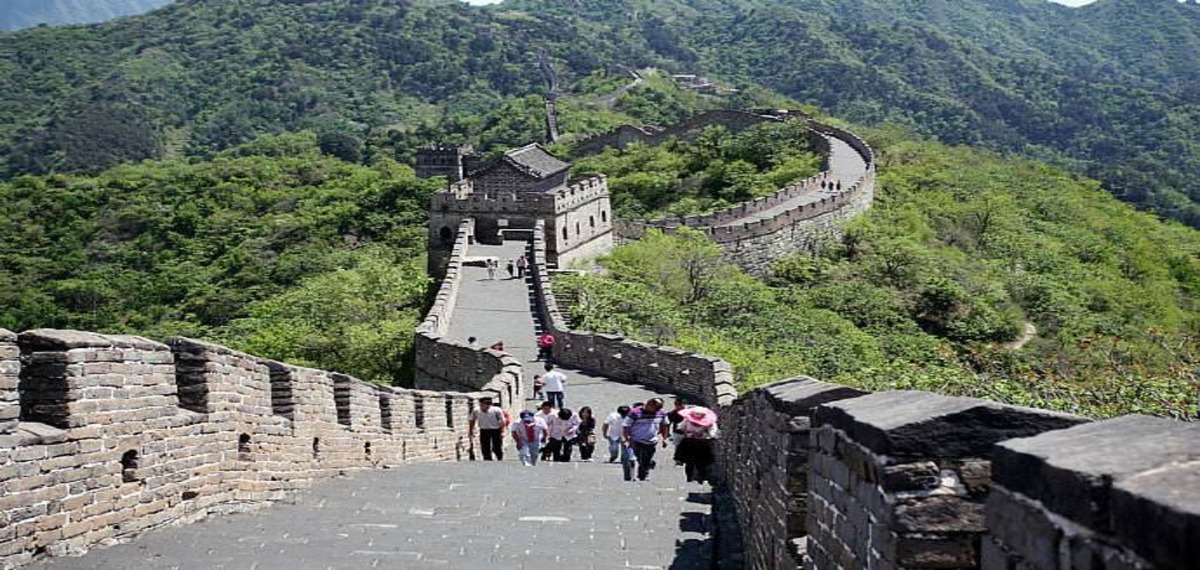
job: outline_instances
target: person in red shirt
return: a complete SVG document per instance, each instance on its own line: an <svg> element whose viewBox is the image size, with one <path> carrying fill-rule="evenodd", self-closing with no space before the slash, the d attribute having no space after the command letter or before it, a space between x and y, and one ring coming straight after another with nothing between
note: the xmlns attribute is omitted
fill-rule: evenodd
<svg viewBox="0 0 1200 570"><path fill-rule="evenodd" d="M552 348L555 342L555 337L549 333L544 333L536 338L537 345L539 350L539 360L550 360L552 353Z"/></svg>

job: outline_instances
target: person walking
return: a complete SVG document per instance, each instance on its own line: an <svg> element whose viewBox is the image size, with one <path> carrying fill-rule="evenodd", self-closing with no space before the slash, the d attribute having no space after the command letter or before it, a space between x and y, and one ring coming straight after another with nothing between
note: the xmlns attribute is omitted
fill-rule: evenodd
<svg viewBox="0 0 1200 570"><path fill-rule="evenodd" d="M506 268L507 270L509 280L510 279L514 278L515 262L512 260L508 260Z"/></svg>
<svg viewBox="0 0 1200 570"><path fill-rule="evenodd" d="M546 424L531 411L525 410L519 413L520 421L515 423L511 426L510 431L515 443L521 461L524 466L536 466L542 446L547 441L548 431Z"/></svg>
<svg viewBox="0 0 1200 570"><path fill-rule="evenodd" d="M551 363L547 362L544 366L545 372L542 376L543 388L546 395L546 400L556 407L561 408L565 405L565 394L566 376Z"/></svg>
<svg viewBox="0 0 1200 570"><path fill-rule="evenodd" d="M533 396L535 400L544 400L545 398L543 394L544 386L544 382L542 379L541 375L534 375L532 382L533 386Z"/></svg>
<svg viewBox="0 0 1200 570"><path fill-rule="evenodd" d="M537 336L536 341L538 348L538 359L548 361L552 358L552 349L556 339L553 335L548 332Z"/></svg>
<svg viewBox="0 0 1200 570"><path fill-rule="evenodd" d="M554 462L570 462L572 453L572 447L577 437L580 420L574 416L570 409L561 409L551 420L549 426L550 440L548 446Z"/></svg>
<svg viewBox="0 0 1200 570"><path fill-rule="evenodd" d="M700 406L691 406L682 412L684 419L678 428L683 437L677 447L676 457L683 462L687 481L703 483L710 481L710 469L715 460L713 445L718 433L716 412L708 408Z"/></svg>
<svg viewBox="0 0 1200 570"><path fill-rule="evenodd" d="M644 403L642 407L633 409L625 419L623 425L623 439L627 446L632 447L637 463L637 476L639 481L645 481L654 467L654 457L657 445L661 442L664 448L667 446L668 426L665 414L662 409L664 404L662 399L654 398ZM627 473L626 480L630 479Z"/></svg>
<svg viewBox="0 0 1200 570"><path fill-rule="evenodd" d="M498 266L498 262L493 258L489 258L485 260L485 265L489 281L490 280L495 280L495 274Z"/></svg>
<svg viewBox="0 0 1200 570"><path fill-rule="evenodd" d="M479 441L484 461L492 461L494 455L497 461L503 461L503 430L508 426L502 409L493 405L492 397L486 397L479 398L479 407L471 412L468 423L468 432L471 439L475 437L476 427L479 428Z"/></svg>
<svg viewBox="0 0 1200 570"><path fill-rule="evenodd" d="M601 430L608 442L609 450L609 463L615 463L621 456L621 444L624 418L629 414L630 406L619 406L616 410L610 413L606 418Z"/></svg>
<svg viewBox="0 0 1200 570"><path fill-rule="evenodd" d="M526 271L528 267L528 258L523 254L516 260L517 278L524 278Z"/></svg>
<svg viewBox="0 0 1200 570"><path fill-rule="evenodd" d="M596 421L592 410L588 405L580 408L578 415L578 419L577 434L575 440L578 447L581 461L586 462L591 462L596 446Z"/></svg>
<svg viewBox="0 0 1200 570"><path fill-rule="evenodd" d="M552 402L548 401L543 401L535 415L542 423L546 425L548 430L553 418L557 416L557 411L553 406ZM548 444L540 449L543 462L549 460L551 455L551 450Z"/></svg>

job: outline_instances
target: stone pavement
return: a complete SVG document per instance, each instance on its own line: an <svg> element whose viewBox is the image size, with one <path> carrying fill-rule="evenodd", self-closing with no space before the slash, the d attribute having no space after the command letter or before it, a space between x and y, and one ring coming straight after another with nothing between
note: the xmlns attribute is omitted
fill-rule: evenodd
<svg viewBox="0 0 1200 570"><path fill-rule="evenodd" d="M359 568L448 569L502 568L554 570L640 568L700 569L708 567L711 546L708 540L709 495L706 488L684 482L678 468L660 466L646 483L622 481L620 466L601 463L543 464L529 469L509 459L499 463L433 463L360 473L319 484L292 503L272 506L253 513L215 517L194 524L153 531L127 544L94 550L81 558L58 558L31 566L38 569L279 569L283 570Z"/></svg>
<svg viewBox="0 0 1200 570"><path fill-rule="evenodd" d="M647 482L624 482L620 464L607 464L607 447L602 440L597 447L597 462L576 462L522 467L510 440L506 437L504 462L430 463L355 474L319 484L291 501L251 513L213 517L199 523L149 532L127 544L92 551L83 557L52 559L31 567L41 569L132 569L136 568L221 569L395 568L597 570L625 568L700 569L712 567L711 488L685 481L683 472L670 461L671 448L658 450L658 467ZM503 339L508 350L524 362L528 382L543 364L535 361L534 325L526 281L507 278L503 266L496 281L487 280L484 267L467 267L449 335L460 341L475 335L484 346ZM617 406L668 394L567 370L566 407L592 406L600 423ZM524 252L524 242L508 242L502 246L473 245L468 256L495 255L506 261Z"/></svg>

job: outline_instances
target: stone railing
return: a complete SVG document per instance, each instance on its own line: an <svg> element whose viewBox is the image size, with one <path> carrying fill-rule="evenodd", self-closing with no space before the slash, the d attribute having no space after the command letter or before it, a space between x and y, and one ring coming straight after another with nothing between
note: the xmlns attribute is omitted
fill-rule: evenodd
<svg viewBox="0 0 1200 570"><path fill-rule="evenodd" d="M1200 426L1138 415L1091 423L1081 417L921 392L897 391L871 394L810 379L795 379L752 391L723 409L720 459L737 508L748 568L1021 568L1066 570L1072 568L1185 568L1200 558Z"/></svg>
<svg viewBox="0 0 1200 570"><path fill-rule="evenodd" d="M422 323L417 328L414 343L415 367L415 386L422 389L483 391L491 394L503 408L511 409L520 403L522 374L519 360L504 353L484 348L476 348L444 338L449 333L450 321L458 298L463 268L469 246L473 240L473 220L464 220L460 225L446 269L446 273L433 304Z"/></svg>
<svg viewBox="0 0 1200 570"><path fill-rule="evenodd" d="M471 447L466 434L467 417L480 393L429 392L371 385L345 375L264 360L217 345L181 338L169 339L165 344L138 337L39 329L17 335L0 329L0 418L9 418L19 409L20 423L4 422L0 429L0 568L15 568L41 553L56 555L80 553L94 545L137 534L153 527L196 520L212 513L244 509L282 498L319 480L352 470L385 467L420 461L466 460Z"/></svg>
<svg viewBox="0 0 1200 570"><path fill-rule="evenodd" d="M543 228L540 221L531 246L531 273L538 310L538 316L544 329L555 335L556 341L553 350L554 360L567 366L601 374L611 379L657 386L698 399L714 406L732 402L738 393L734 387L732 366L722 359L696 354L673 348L639 342L612 335L570 330L558 308L546 262L546 250Z"/></svg>

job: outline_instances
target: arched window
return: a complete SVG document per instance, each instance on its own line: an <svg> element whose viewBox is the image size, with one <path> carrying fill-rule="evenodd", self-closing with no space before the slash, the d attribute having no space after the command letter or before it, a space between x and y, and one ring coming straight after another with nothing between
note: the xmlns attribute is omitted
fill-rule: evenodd
<svg viewBox="0 0 1200 570"><path fill-rule="evenodd" d="M576 233L577 237L581 235L581 224L578 222L576 222Z"/></svg>
<svg viewBox="0 0 1200 570"><path fill-rule="evenodd" d="M568 229L565 225L562 229L562 237L564 241L565 242L568 238Z"/></svg>
<svg viewBox="0 0 1200 570"><path fill-rule="evenodd" d="M607 223L607 215L606 211L601 210L601 219L602 223Z"/></svg>
<svg viewBox="0 0 1200 570"><path fill-rule="evenodd" d="M596 227L595 218L594 216L589 216L589 221L591 229Z"/></svg>

